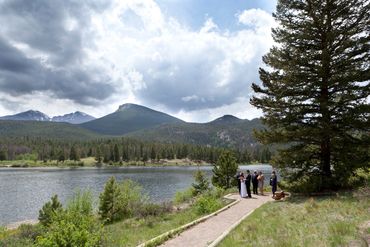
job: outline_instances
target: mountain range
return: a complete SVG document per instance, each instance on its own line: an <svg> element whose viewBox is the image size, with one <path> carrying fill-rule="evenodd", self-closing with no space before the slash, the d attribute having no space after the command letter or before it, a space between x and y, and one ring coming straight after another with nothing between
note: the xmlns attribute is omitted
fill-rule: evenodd
<svg viewBox="0 0 370 247"><path fill-rule="evenodd" d="M95 119L95 118L85 113L78 111L60 116L49 117L49 116L39 111L32 110L28 110L28 111L23 112L13 115L9 115L1 117L0 116L0 120L9 120L30 121L37 121L58 122L62 122L74 124L78 124L90 121Z"/></svg>
<svg viewBox="0 0 370 247"><path fill-rule="evenodd" d="M94 118L86 114L79 112L51 118L41 112L35 111L30 111L0 118L14 121L0 121L0 137L5 136L27 136L29 135L49 138L80 139L102 138L116 136L125 136L143 140L176 143L184 143L223 147L244 148L258 144L253 135L253 130L264 128L260 119L246 120L248 119L240 119L231 115L225 115L210 122L206 123L189 123L165 113L154 110L140 105L132 104L123 104L114 112L100 118L81 122L82 117ZM18 121L20 120L34 120L32 121ZM56 123L54 122L68 122L66 123Z"/></svg>

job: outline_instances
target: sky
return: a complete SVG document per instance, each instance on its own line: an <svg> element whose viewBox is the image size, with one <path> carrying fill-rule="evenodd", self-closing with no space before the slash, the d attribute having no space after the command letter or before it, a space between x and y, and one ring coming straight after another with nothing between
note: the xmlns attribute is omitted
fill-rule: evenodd
<svg viewBox="0 0 370 247"><path fill-rule="evenodd" d="M226 114L231 114L244 119L250 119L261 116L261 112L248 103L252 93L251 82L259 83L258 68L262 66L262 56L267 53L272 46L271 28L276 25L271 15L276 5L276 0L104 0L0 0L0 75L0 116L12 114L31 109L40 111L52 116L78 111L83 111L96 117L100 117L115 111L123 103L136 103L170 114L189 122L206 122Z"/></svg>

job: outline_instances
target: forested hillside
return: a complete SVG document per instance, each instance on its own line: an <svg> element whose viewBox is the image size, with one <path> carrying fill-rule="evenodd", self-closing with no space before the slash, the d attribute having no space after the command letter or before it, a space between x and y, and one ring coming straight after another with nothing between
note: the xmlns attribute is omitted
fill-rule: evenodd
<svg viewBox="0 0 370 247"><path fill-rule="evenodd" d="M165 124L151 129L138 131L137 132L129 133L128 136L139 139L146 140L165 142L185 143L203 145L241 149L252 148L258 144L256 139L253 136L253 130L263 128L262 122L258 119L230 121L229 117L224 119L220 119L207 123L202 124L198 123L184 123Z"/></svg>
<svg viewBox="0 0 370 247"><path fill-rule="evenodd" d="M66 123L46 122L40 121L24 121L4 120L0 120L0 138L2 139L6 137L35 137L55 139L72 140L86 140L95 139L103 136L75 125L70 124Z"/></svg>
<svg viewBox="0 0 370 247"><path fill-rule="evenodd" d="M55 139L35 137L6 137L0 139L0 160L16 160L29 159L42 160L46 162L50 160L57 160L62 162L65 160L79 160L86 157L95 157L97 163L137 161L143 162L152 161L158 161L164 159L188 159L196 161L205 161L210 163L214 163L223 149L215 147L206 146L175 143L166 143L142 141L126 138L98 139L81 141L68 141L60 139ZM259 162L268 162L271 157L271 151L266 147L257 145L252 148L241 150L232 149L240 163Z"/></svg>

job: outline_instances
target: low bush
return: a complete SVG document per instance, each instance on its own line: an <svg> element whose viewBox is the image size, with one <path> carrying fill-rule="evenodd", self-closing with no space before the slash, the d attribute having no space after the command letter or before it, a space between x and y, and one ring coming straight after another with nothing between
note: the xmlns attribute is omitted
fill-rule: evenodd
<svg viewBox="0 0 370 247"><path fill-rule="evenodd" d="M370 169L359 169L355 171L354 175L349 178L348 183L348 187L351 188L358 188L363 186L370 185Z"/></svg>
<svg viewBox="0 0 370 247"><path fill-rule="evenodd" d="M20 247L33 246L34 243L33 243L32 239L22 238L20 238L15 235L13 236L9 236L9 237L4 239L0 239L0 246L9 247Z"/></svg>
<svg viewBox="0 0 370 247"><path fill-rule="evenodd" d="M175 204L178 204L188 202L193 199L194 195L194 191L192 187L183 191L177 191L175 195L173 200Z"/></svg>
<svg viewBox="0 0 370 247"><path fill-rule="evenodd" d="M43 225L39 224L34 225L26 224L22 224L18 227L18 231L16 235L16 236L22 239L30 239L33 241L35 241L37 237L41 235L45 232L45 228Z"/></svg>
<svg viewBox="0 0 370 247"><path fill-rule="evenodd" d="M136 215L140 214L142 208L147 202L147 196L143 194L142 187L138 184L131 180L125 180L118 184L113 176L107 182L105 186L104 190L100 195L99 210L99 214L105 223L109 223Z"/></svg>
<svg viewBox="0 0 370 247"><path fill-rule="evenodd" d="M57 211L55 215L52 217L52 221L46 232L37 238L36 242L36 246L44 247L59 246L100 246L103 238L103 230L102 226L93 215L92 206L92 197L90 192L82 192L78 191L73 198L69 201L65 210Z"/></svg>
<svg viewBox="0 0 370 247"><path fill-rule="evenodd" d="M41 210L39 210L39 215L38 219L42 225L47 226L51 223L53 217L57 211L62 210L62 204L59 202L58 197L59 196L55 195L51 197L51 201L48 202L44 204Z"/></svg>
<svg viewBox="0 0 370 247"><path fill-rule="evenodd" d="M138 215L140 217L154 216L158 216L172 211L172 203L166 203L168 202L160 204L151 203L147 203L142 206Z"/></svg>
<svg viewBox="0 0 370 247"><path fill-rule="evenodd" d="M210 213L216 210L221 207L221 202L216 198L214 196L204 195L205 196L200 196L195 202L194 206L196 210L197 214L201 215L204 214Z"/></svg>
<svg viewBox="0 0 370 247"><path fill-rule="evenodd" d="M365 186L370 183L370 171L365 169L357 169L349 178L345 180L338 178L338 174L333 174L332 179L327 179L324 181L319 173L308 175L303 176L298 179L294 181L280 181L278 185L281 189L293 192L305 194L311 194L317 192L319 192L336 189L336 190L347 189L356 189L360 187Z"/></svg>

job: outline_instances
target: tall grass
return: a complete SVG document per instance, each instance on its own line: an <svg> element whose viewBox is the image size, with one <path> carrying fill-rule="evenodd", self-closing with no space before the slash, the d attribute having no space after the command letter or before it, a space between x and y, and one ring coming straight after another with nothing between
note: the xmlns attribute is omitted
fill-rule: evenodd
<svg viewBox="0 0 370 247"><path fill-rule="evenodd" d="M333 197L309 198L305 197L297 198L282 202L273 202L266 204L259 208L249 217L245 220L219 244L220 247L251 246L346 246L350 243L356 242L361 246L367 246L363 236L364 233L359 230L359 226L365 222L370 220L370 197L366 196L357 197L350 193L346 193Z"/></svg>

